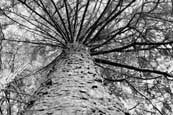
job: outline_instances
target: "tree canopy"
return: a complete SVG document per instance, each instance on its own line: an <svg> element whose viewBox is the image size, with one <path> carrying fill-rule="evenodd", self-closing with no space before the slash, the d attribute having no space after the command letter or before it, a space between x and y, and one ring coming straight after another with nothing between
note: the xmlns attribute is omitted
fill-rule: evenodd
<svg viewBox="0 0 173 115"><path fill-rule="evenodd" d="M23 110L33 88L37 84L30 82L40 78L52 64L63 48L68 48L68 44L77 42L86 46L89 50L95 62L100 68L103 75L105 85L109 87L112 94L116 95L124 104L131 114L138 115L172 115L173 105L173 81L172 67L173 59L173 41L172 37L173 33L172 29L173 25L173 0L0 0L0 72L0 88L1 92L0 103L1 103L0 110L1 114L7 113L11 115L17 106L17 112Z"/></svg>

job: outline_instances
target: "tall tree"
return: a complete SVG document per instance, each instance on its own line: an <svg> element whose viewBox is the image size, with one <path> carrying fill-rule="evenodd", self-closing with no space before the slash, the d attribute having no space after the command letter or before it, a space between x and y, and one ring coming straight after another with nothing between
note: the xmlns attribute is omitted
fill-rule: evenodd
<svg viewBox="0 0 173 115"><path fill-rule="evenodd" d="M172 112L171 103L172 93L170 85L172 80L171 67L163 65L161 60L171 60L172 47L173 41L171 38L172 32L172 0L165 1L159 0L48 0L8 0L9 4L2 5L0 9L2 15L13 21L13 29L22 30L17 32L18 36L6 36L2 39L2 43L1 47L5 49L7 44L14 53L11 57L11 72L16 74L4 85L7 89L14 88L14 83L18 90L13 91L11 95L11 90L3 90L8 107L6 114L12 114L10 107L12 107L11 97L15 97L19 101L23 101L22 105L16 104L21 107L17 113L24 115L63 115L67 114L72 115L80 114L93 115L127 115L131 113L138 115L151 114L159 114L164 115ZM30 54L30 63L34 65L30 71L33 70L38 66L41 68L33 74L24 75L26 72L21 73L15 69L15 60L19 59L17 51L22 47L18 43L32 44L29 46L25 46L23 52ZM131 98L135 98L131 107L126 103L128 105L122 104ZM34 86L31 88L26 85L30 82ZM23 32L26 36L19 36ZM159 108L157 103L162 104ZM2 114L6 112L0 110ZM38 72L42 75L37 76ZM148 103L149 108L145 107ZM5 102L3 97L2 103ZM2 110L7 107L3 106Z"/></svg>

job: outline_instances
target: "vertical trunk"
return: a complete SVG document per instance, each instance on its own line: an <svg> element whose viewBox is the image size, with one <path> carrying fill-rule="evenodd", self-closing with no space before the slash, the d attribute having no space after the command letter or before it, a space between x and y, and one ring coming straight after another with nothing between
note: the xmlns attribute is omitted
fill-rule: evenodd
<svg viewBox="0 0 173 115"><path fill-rule="evenodd" d="M67 50L65 50L65 54L64 59L62 59L55 65L56 69L50 77L52 84L46 87L48 88L43 88L42 93L42 95L33 105L26 113L26 115L125 115L121 111L122 107L118 102L118 101L114 96L110 95L108 89L105 88L102 84L102 79L100 75L100 73L97 67L95 66L93 61L86 48L81 45L71 45L71 47Z"/></svg>

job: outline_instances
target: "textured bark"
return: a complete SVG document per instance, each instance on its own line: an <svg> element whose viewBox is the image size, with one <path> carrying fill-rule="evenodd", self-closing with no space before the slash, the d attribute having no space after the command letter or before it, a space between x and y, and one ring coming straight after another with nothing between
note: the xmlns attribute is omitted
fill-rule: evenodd
<svg viewBox="0 0 173 115"><path fill-rule="evenodd" d="M50 81L48 86L44 87L40 90L39 94L42 95L35 101L33 105L30 109L26 111L25 115L123 115L125 114L121 111L123 107L122 106L114 96L109 94L109 90L103 86L102 81L102 79L100 73L98 69L95 65L92 58L86 48L81 45L69 45L69 49L64 50L64 55L62 59L61 59L56 63L55 70L52 75L49 76Z"/></svg>

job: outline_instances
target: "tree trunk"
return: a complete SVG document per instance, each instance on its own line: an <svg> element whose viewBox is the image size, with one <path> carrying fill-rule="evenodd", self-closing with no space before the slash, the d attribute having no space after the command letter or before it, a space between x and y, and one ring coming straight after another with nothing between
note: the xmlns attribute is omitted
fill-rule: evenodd
<svg viewBox="0 0 173 115"><path fill-rule="evenodd" d="M33 105L30 109L25 112L25 115L125 115L122 111L122 106L118 101L115 96L109 94L109 93L108 89L103 86L102 79L98 67L96 67L91 56L89 54L88 49L81 45L76 45L72 44L74 45L69 45L69 49L63 50L64 56L56 63L55 70L52 75L49 76L50 80L49 84L45 87L38 93L42 95L33 103Z"/></svg>

